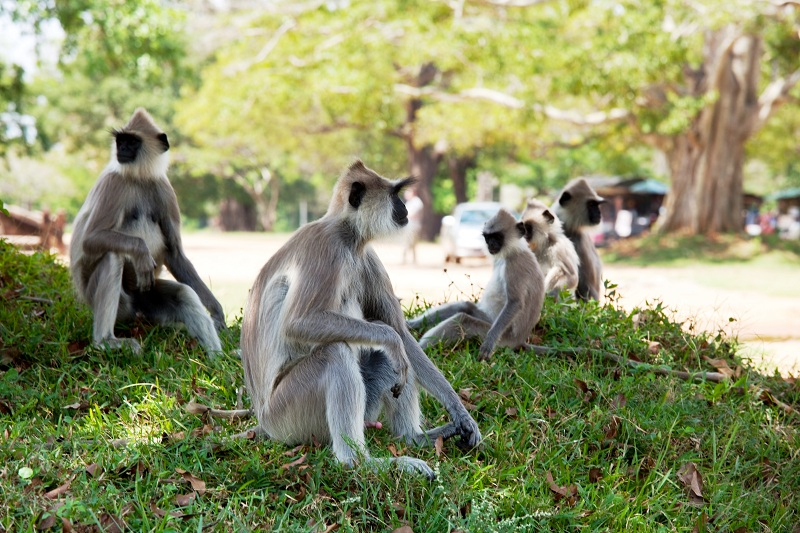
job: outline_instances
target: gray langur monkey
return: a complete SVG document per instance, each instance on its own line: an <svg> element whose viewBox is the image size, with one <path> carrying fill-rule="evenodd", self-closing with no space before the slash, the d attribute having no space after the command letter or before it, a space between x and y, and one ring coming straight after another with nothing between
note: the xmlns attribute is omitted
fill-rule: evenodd
<svg viewBox="0 0 800 533"><path fill-rule="evenodd" d="M531 250L535 254L545 276L545 291L552 296L557 296L563 289L573 293L578 285L580 261L574 246L564 233L561 222L551 211L545 203L535 199L530 199L521 217L526 233L525 238Z"/></svg>
<svg viewBox="0 0 800 533"><path fill-rule="evenodd" d="M245 307L241 331L241 353L247 387L258 422L256 433L291 445L316 439L330 443L337 460L351 466L361 457L372 466L394 462L403 470L416 471L433 478L433 471L424 461L406 456L384 459L370 458L365 447L364 426L383 411L393 434L413 443L432 443L439 437L459 436L463 446L474 447L482 440L478 427L440 370L429 360L405 325L403 312L385 269L369 241L398 233L408 222L407 211L398 194L414 179L387 180L356 160L337 180L326 216L297 230L282 248L269 259L255 281ZM421 428L420 387L433 395L446 409L453 421L424 433Z"/></svg>
<svg viewBox="0 0 800 533"><path fill-rule="evenodd" d="M593 242L592 237L587 230L601 222L600 204L606 201L599 196L584 178L578 178L568 183L558 195L551 208L564 225L564 232L573 244L580 261L578 285L576 289L576 297L586 301L590 299L600 300L602 296L602 263Z"/></svg>
<svg viewBox="0 0 800 533"><path fill-rule="evenodd" d="M137 353L142 349L135 339L114 337L114 325L140 315L160 323L183 323L210 355L222 349L217 330L226 327L222 308L184 253L180 233L180 213L175 193L167 177L169 141L166 134L158 128L145 110L139 107L124 128L113 131L112 157L88 195L74 222L70 251L70 266L73 280L79 294L93 310L93 339L95 344L116 348L126 344ZM164 265L178 282L158 278Z"/></svg>
<svg viewBox="0 0 800 533"><path fill-rule="evenodd" d="M494 258L492 275L478 303L468 302L453 302L430 308L419 316L408 321L408 326L414 329L435 325L420 338L420 344L423 348L440 341L455 341L472 337L481 337L483 341L479 351L479 359L488 359L497 345L516 349L528 347L526 341L540 317L544 299L544 276L536 258L524 241L525 231L523 223L518 221L507 211L502 209L484 224L483 234L489 251Z"/></svg>

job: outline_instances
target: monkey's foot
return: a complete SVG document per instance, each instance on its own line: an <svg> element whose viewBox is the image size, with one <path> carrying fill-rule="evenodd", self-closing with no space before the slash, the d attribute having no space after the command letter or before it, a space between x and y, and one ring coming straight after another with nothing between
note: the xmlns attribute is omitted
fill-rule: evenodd
<svg viewBox="0 0 800 533"><path fill-rule="evenodd" d="M433 481L436 477L434 470L430 468L426 462L422 460L406 456L401 456L391 459L402 471L421 474L426 477L429 481Z"/></svg>
<svg viewBox="0 0 800 533"><path fill-rule="evenodd" d="M134 354L140 355L142 348L138 341L132 338L121 338L111 337L95 341L95 345L104 348L111 350L116 350L123 349L126 347L130 349Z"/></svg>

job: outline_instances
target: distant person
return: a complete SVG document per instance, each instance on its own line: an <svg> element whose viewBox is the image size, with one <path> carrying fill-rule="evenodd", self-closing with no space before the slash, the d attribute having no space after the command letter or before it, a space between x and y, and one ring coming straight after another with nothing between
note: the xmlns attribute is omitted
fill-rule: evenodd
<svg viewBox="0 0 800 533"><path fill-rule="evenodd" d="M618 212L615 222L614 230L620 238L625 238L630 237L633 231L633 225L636 215L634 210L623 209Z"/></svg>
<svg viewBox="0 0 800 533"><path fill-rule="evenodd" d="M406 208L408 212L408 223L405 235L405 242L402 261L405 265L408 253L411 252L412 263L416 265L416 245L418 241L422 226L422 220L424 204L414 189L407 189L404 196Z"/></svg>

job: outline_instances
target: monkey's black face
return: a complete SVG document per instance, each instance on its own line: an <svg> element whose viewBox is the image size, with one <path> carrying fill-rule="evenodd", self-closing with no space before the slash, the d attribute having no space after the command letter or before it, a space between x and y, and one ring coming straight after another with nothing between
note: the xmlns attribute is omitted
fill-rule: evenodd
<svg viewBox="0 0 800 533"><path fill-rule="evenodd" d="M504 242L504 234L501 232L496 232L488 233L484 232L483 235L489 251L493 255L499 253L503 246Z"/></svg>
<svg viewBox="0 0 800 533"><path fill-rule="evenodd" d="M408 224L408 212L406 207L403 201L399 197L397 193L393 193L391 197L392 201L392 217L394 222L398 225L402 227Z"/></svg>
<svg viewBox="0 0 800 533"><path fill-rule="evenodd" d="M135 161L142 144L142 140L138 135L120 132L115 134L117 154L117 159L120 164L130 163Z"/></svg>
<svg viewBox="0 0 800 533"><path fill-rule="evenodd" d="M601 214L599 206L600 202L593 200L587 200L587 214L590 224L595 225L599 224L601 221Z"/></svg>

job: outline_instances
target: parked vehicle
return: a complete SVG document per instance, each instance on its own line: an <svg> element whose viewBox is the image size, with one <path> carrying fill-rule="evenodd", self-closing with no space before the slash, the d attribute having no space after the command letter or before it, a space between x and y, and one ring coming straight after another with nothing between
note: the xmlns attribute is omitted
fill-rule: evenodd
<svg viewBox="0 0 800 533"><path fill-rule="evenodd" d="M503 205L496 202L466 202L456 206L452 215L445 216L442 220L442 226L440 236L440 240L445 253L445 262L453 261L460 264L462 258L469 257L485 257L489 255L482 232L485 222L497 213Z"/></svg>

